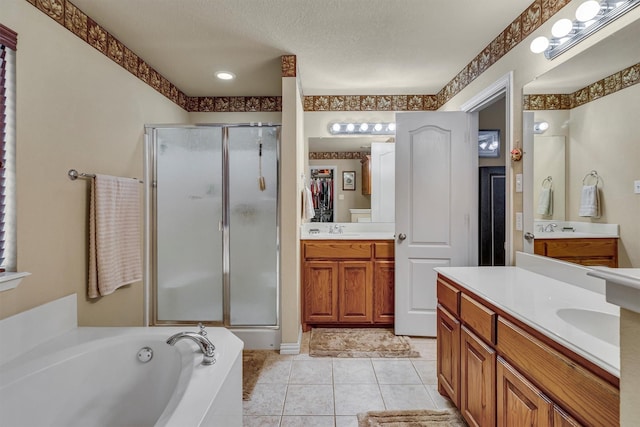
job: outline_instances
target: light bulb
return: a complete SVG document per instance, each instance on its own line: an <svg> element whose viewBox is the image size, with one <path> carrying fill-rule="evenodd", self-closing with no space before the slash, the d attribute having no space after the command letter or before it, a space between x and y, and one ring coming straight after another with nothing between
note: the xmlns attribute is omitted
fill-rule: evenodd
<svg viewBox="0 0 640 427"><path fill-rule="evenodd" d="M573 22L569 19L563 18L565 19L561 19L554 24L551 30L552 35L557 38L563 37L569 34L573 28Z"/></svg>
<svg viewBox="0 0 640 427"><path fill-rule="evenodd" d="M346 130L349 132L353 132L355 128L354 124L353 123L349 123L348 125L347 123Z"/></svg>
<svg viewBox="0 0 640 427"><path fill-rule="evenodd" d="M588 0L580 5L577 9L575 13L576 19L581 22L585 22L590 20L594 18L598 14L600 10L600 5L598 1L594 0Z"/></svg>
<svg viewBox="0 0 640 427"><path fill-rule="evenodd" d="M530 50L534 53L541 53L545 51L549 45L549 41L546 37L542 36L539 36L532 41L530 45Z"/></svg>
<svg viewBox="0 0 640 427"><path fill-rule="evenodd" d="M378 123L376 123L374 127L374 129L376 132L380 132L382 129L382 124Z"/></svg>
<svg viewBox="0 0 640 427"><path fill-rule="evenodd" d="M362 123L359 128L361 132L366 132L368 130L369 126L367 123Z"/></svg>
<svg viewBox="0 0 640 427"><path fill-rule="evenodd" d="M331 128L334 133L336 133L340 131L341 125L338 123L334 123Z"/></svg>
<svg viewBox="0 0 640 427"><path fill-rule="evenodd" d="M389 123L388 128L388 130L393 132L394 131L396 130L396 124L394 123Z"/></svg>

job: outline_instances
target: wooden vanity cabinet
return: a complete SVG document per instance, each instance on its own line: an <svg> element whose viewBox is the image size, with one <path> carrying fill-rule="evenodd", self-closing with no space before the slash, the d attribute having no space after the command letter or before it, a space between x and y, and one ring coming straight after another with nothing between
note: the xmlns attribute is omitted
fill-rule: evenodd
<svg viewBox="0 0 640 427"><path fill-rule="evenodd" d="M570 262L588 266L605 266L614 268L618 268L618 238L564 238L560 239L534 239L534 254L546 256Z"/></svg>
<svg viewBox="0 0 640 427"><path fill-rule="evenodd" d="M617 378L510 316L486 301L468 292L465 288L439 274L437 282L437 355L438 391L452 400L470 426L537 426L574 427L584 425L619 426L619 382Z"/></svg>
<svg viewBox="0 0 640 427"><path fill-rule="evenodd" d="M302 242L303 263L302 273L303 299L303 330L308 331L312 325L331 326L393 325L394 318L394 243L389 241L316 240Z"/></svg>

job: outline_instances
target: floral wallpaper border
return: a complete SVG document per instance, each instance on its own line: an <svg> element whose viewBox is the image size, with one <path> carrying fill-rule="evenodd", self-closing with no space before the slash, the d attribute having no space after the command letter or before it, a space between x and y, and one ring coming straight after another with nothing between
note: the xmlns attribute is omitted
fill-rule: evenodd
<svg viewBox="0 0 640 427"><path fill-rule="evenodd" d="M569 0L536 0L523 12L436 94L392 95L304 96L304 111L407 111L436 110L452 98L536 29L571 1ZM26 0L80 38L187 111L281 111L282 97L189 97L131 50L68 0ZM297 77L296 55L282 55L282 77Z"/></svg>
<svg viewBox="0 0 640 427"><path fill-rule="evenodd" d="M364 157L369 154L369 152L361 151L363 152L358 151L354 152L309 152L309 159L312 160L343 159L350 160L354 159L359 160L366 158Z"/></svg>
<svg viewBox="0 0 640 427"><path fill-rule="evenodd" d="M566 110L571 109L624 89L633 85L640 83L640 63L637 63L578 90L570 94L534 94L524 95L523 100L523 110Z"/></svg>

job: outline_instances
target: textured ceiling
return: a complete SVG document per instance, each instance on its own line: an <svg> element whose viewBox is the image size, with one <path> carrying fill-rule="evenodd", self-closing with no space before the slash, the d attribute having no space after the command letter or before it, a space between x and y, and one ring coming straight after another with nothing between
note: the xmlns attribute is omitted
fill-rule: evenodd
<svg viewBox="0 0 640 427"><path fill-rule="evenodd" d="M303 92L307 95L371 94L435 94L441 89L515 18L531 4L532 0L452 0L448 1L420 0L121 0L115 1L73 0L72 2L189 96L275 96L281 93L280 55L296 54ZM231 82L217 81L213 72L222 69L234 72L238 78Z"/></svg>

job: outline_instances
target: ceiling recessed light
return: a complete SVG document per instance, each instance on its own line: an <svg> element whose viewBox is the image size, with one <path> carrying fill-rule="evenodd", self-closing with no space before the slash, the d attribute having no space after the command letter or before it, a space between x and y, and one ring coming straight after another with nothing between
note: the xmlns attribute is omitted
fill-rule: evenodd
<svg viewBox="0 0 640 427"><path fill-rule="evenodd" d="M235 78L235 74L232 73L227 71L219 71L215 73L216 77L222 80L232 80Z"/></svg>

